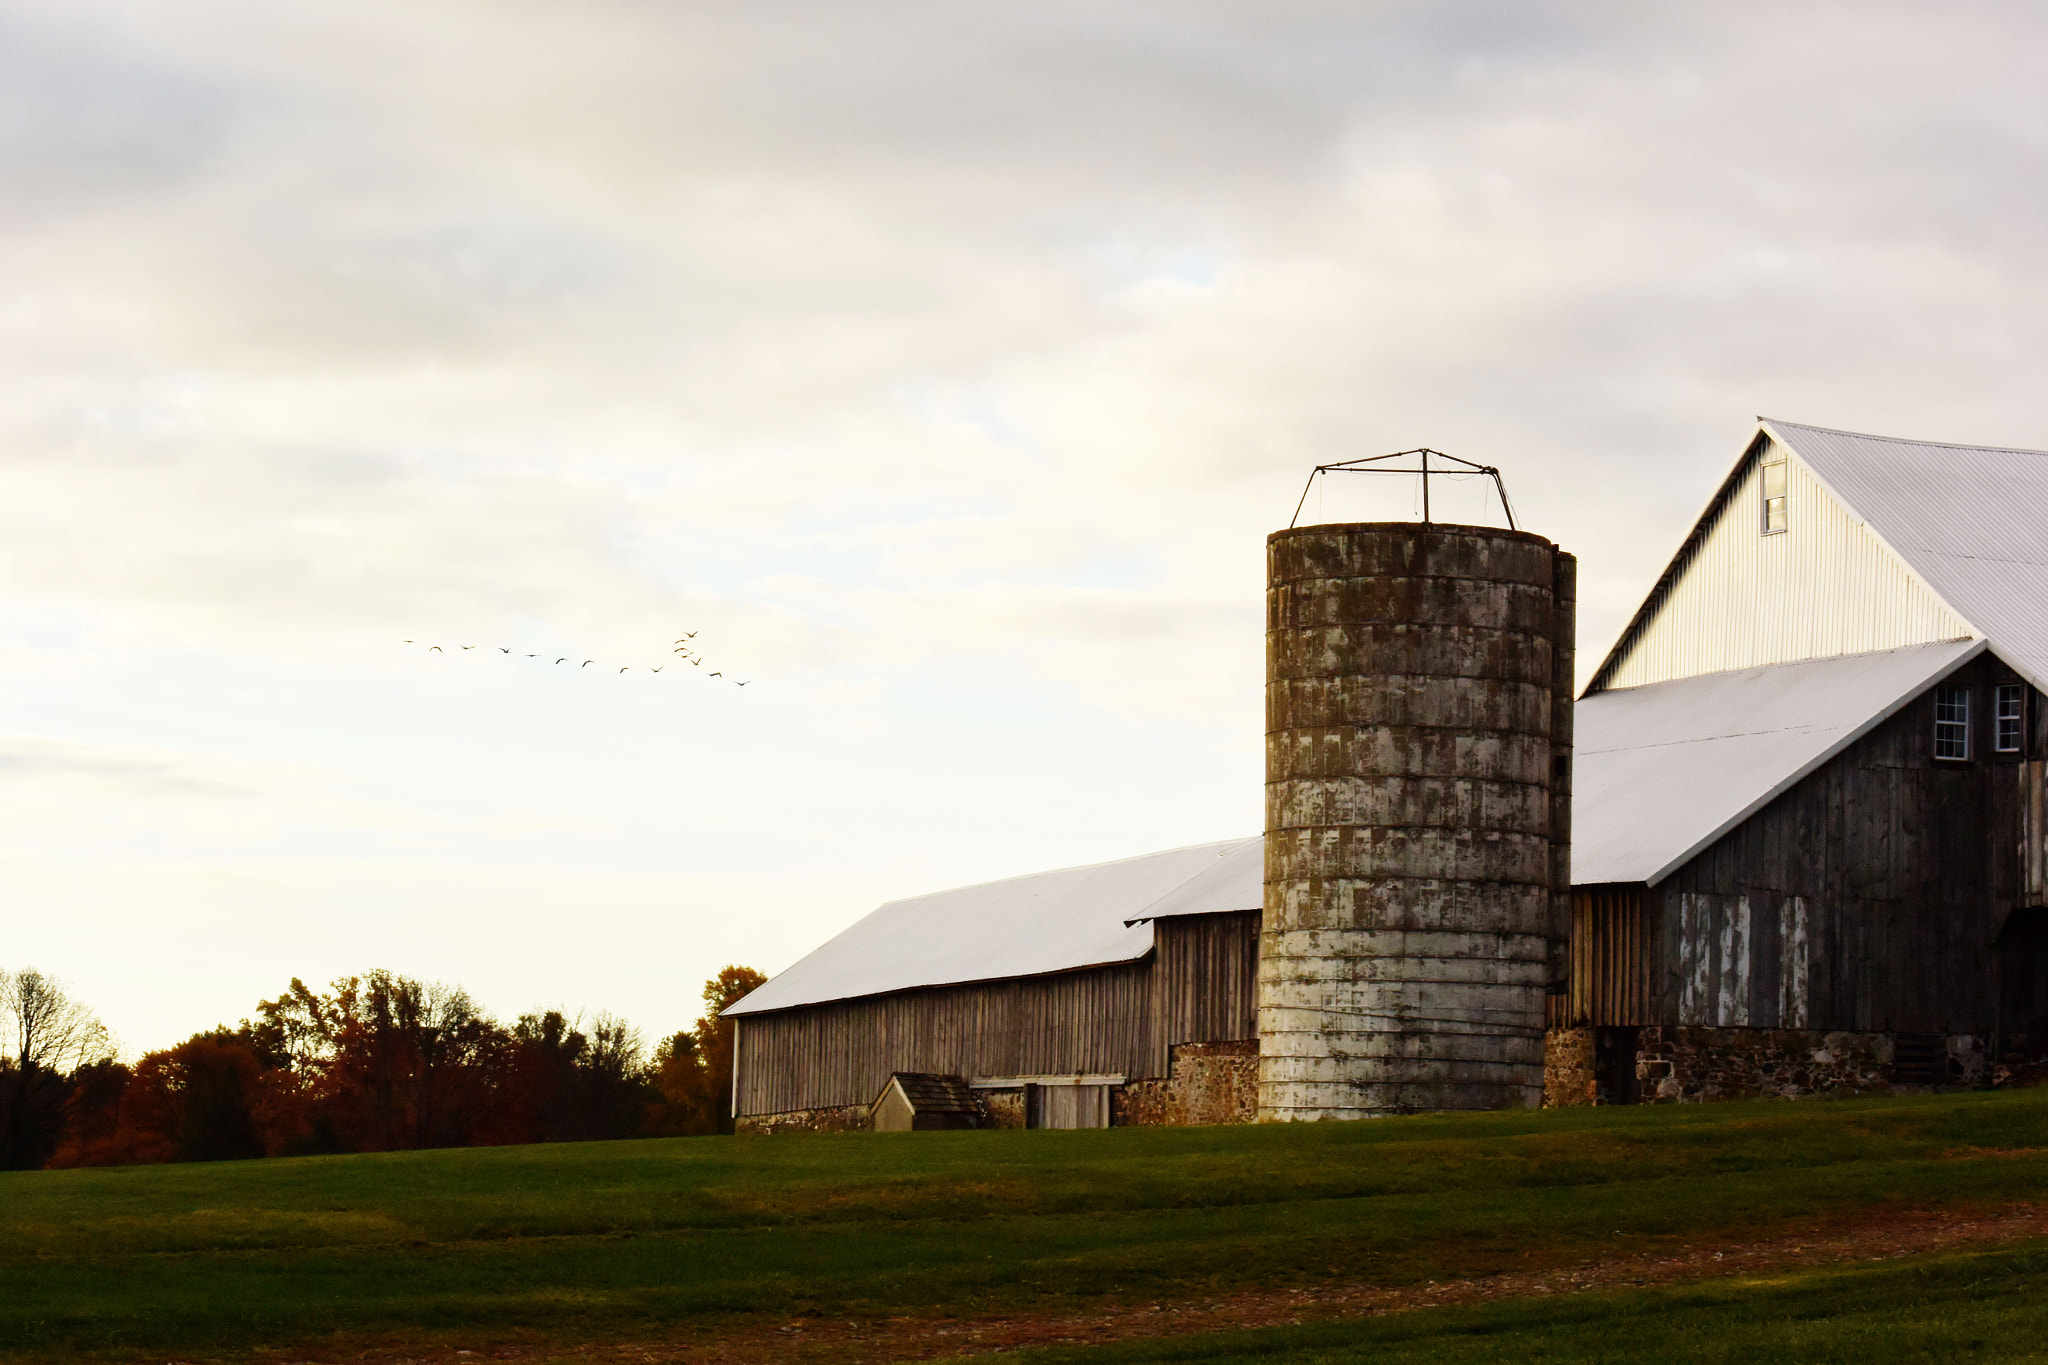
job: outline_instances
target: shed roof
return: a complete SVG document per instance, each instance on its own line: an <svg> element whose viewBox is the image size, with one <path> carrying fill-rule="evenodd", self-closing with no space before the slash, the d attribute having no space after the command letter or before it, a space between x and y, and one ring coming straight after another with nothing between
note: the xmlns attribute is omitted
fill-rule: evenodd
<svg viewBox="0 0 2048 1365"><path fill-rule="evenodd" d="M881 1091L884 1095L891 1084L898 1086L913 1110L919 1113L956 1113L979 1114L980 1107L970 1086L961 1076L930 1073L898 1072L891 1075Z"/></svg>
<svg viewBox="0 0 2048 1365"><path fill-rule="evenodd" d="M1939 597L1992 643L1993 650L2037 687L2048 690L2048 520L2048 452L1903 440L1762 419L1763 428L1800 457L1843 505L1859 517Z"/></svg>
<svg viewBox="0 0 2048 1365"><path fill-rule="evenodd" d="M1575 709L1572 872L1574 883L1657 882L1889 716L1940 677L1985 648L1985 641L1964 639L1833 658L1722 672L1596 693L1580 700Z"/></svg>
<svg viewBox="0 0 2048 1365"><path fill-rule="evenodd" d="M1152 949L1151 925L1133 918L1256 839L1223 841L1089 866L1034 874L889 902L871 912L725 1011L726 1015L742 1015L915 988L1042 974L1134 960Z"/></svg>

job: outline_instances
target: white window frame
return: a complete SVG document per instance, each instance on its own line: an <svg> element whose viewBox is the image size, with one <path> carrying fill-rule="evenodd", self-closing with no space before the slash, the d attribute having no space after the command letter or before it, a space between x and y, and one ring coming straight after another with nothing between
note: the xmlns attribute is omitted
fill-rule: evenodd
<svg viewBox="0 0 2048 1365"><path fill-rule="evenodd" d="M1784 534L1789 528L1789 461L1782 456L1776 459L1765 459L1759 465L1759 496L1760 535ZM1778 492L1774 495L1771 491L1773 470L1777 471ZM1772 504L1777 503L1777 524L1773 525Z"/></svg>
<svg viewBox="0 0 2048 1365"><path fill-rule="evenodd" d="M2019 753L2024 748L2025 685L2020 683L2001 683L1994 686L1994 751L2001 753Z"/></svg>
<svg viewBox="0 0 2048 1365"><path fill-rule="evenodd" d="M1943 685L1936 688L1934 710L1934 758L1946 761L1966 761L1971 757L1970 732L1971 689L1966 686Z"/></svg>

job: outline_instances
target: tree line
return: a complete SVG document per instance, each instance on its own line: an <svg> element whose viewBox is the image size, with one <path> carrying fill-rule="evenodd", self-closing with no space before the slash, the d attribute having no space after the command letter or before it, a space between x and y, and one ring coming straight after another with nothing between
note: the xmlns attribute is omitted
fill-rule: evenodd
<svg viewBox="0 0 2048 1365"><path fill-rule="evenodd" d="M221 1026L123 1064L102 1021L55 980L34 969L0 973L0 1169L128 1164L731 1132L732 1029L719 1013L766 979L750 967L728 966L704 984L704 1016L648 1051L640 1031L610 1013L572 1019L555 1010L523 1015L507 1026L491 1018L463 989L380 970L340 979L321 992L294 978L287 990L233 1027Z"/></svg>

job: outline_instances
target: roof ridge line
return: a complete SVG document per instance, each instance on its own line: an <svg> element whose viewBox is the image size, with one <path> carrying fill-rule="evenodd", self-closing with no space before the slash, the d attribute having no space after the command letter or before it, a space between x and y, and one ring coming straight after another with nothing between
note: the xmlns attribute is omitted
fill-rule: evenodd
<svg viewBox="0 0 2048 1365"><path fill-rule="evenodd" d="M2014 453L2048 457L2048 451L2029 448L1932 441L1826 427L1758 415L1758 423L1867 440L1954 450L1973 450L1991 453Z"/></svg>
<svg viewBox="0 0 2048 1365"><path fill-rule="evenodd" d="M962 884L882 902L876 909L934 897L1065 873L1087 871L1227 845L1241 845L1248 841L1241 838L1210 841L1092 863L1080 864L996 878L982 882ZM1201 872L1190 874L1190 880Z"/></svg>
<svg viewBox="0 0 2048 1365"><path fill-rule="evenodd" d="M1773 669L1797 667L1881 654L1933 648L1990 638L1981 633L1974 635L1953 636L1935 640L1918 641L1867 650L1855 650L1807 658L1737 666L1710 670L1621 687L1604 687L1598 695L1613 695L1686 682L1697 679Z"/></svg>

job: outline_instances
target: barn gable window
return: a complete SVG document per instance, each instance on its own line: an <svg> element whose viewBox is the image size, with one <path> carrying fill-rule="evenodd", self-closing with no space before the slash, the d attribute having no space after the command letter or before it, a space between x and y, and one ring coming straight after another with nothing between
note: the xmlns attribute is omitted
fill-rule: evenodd
<svg viewBox="0 0 2048 1365"><path fill-rule="evenodd" d="M1936 688L1934 738L1934 756L1939 759L1969 759L1969 713L1970 692L1967 687L1945 686Z"/></svg>
<svg viewBox="0 0 2048 1365"><path fill-rule="evenodd" d="M2022 747L2024 704L2024 684L1998 684L1995 689L1995 751L2003 753L2019 752Z"/></svg>
<svg viewBox="0 0 2048 1365"><path fill-rule="evenodd" d="M1766 535L1784 532L1787 528L1787 462L1782 458L1761 465L1761 532Z"/></svg>

